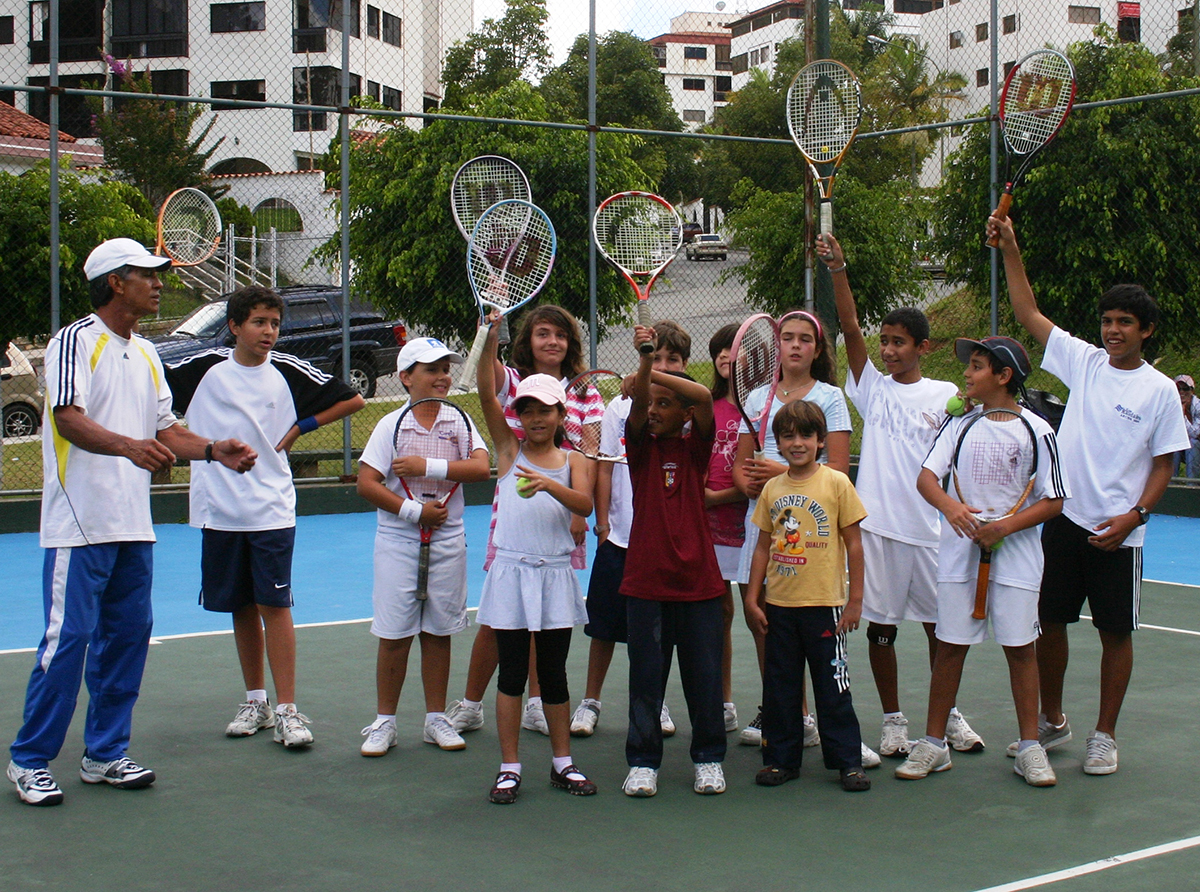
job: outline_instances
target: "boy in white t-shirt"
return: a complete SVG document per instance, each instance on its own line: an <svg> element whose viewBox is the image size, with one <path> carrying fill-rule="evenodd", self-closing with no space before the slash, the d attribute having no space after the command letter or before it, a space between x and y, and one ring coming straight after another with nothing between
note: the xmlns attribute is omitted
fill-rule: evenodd
<svg viewBox="0 0 1200 892"><path fill-rule="evenodd" d="M991 217L986 225L989 237L999 239L1010 297L1017 321L1045 348L1043 366L1071 389L1059 434L1063 462L1073 486L1061 516L1045 524L1041 538L1046 557L1039 607L1042 635L1037 647L1042 714L1039 718L1039 740L1047 750L1068 742L1073 735L1061 705L1068 654L1067 624L1077 622L1086 599L1102 644L1100 706L1096 729L1088 736L1083 771L1091 775L1107 775L1117 771L1116 723L1132 671L1132 631L1138 627L1144 523L1166 490L1172 471L1172 453L1186 449L1189 443L1175 385L1143 359L1143 352L1159 321L1158 306L1140 285L1116 285L1098 300L1102 349L1070 335L1041 314L1026 275L1011 222Z"/></svg>
<svg viewBox="0 0 1200 892"><path fill-rule="evenodd" d="M870 361L846 272L846 262L840 244L830 235L818 236L817 251L832 273L836 305L847 351L849 372L844 390L861 414L864 423L856 488L869 514L861 526L866 569L863 610L867 626L869 660L884 714L879 752L882 756L903 757L909 753L908 722L900 709L897 660L894 645L901 621L914 620L924 624L931 668L937 652L937 564L941 522L937 511L918 495L915 484L923 461L946 416L946 403L958 390L953 383L922 377L920 362L929 349L929 322L922 311L907 306L892 311L881 321L880 356L887 373L883 375ZM950 745L962 752L983 750L984 743L954 707L946 732Z"/></svg>
<svg viewBox="0 0 1200 892"><path fill-rule="evenodd" d="M1008 337L987 337L980 341L958 338L955 353L966 365L964 395L979 408L946 422L925 461L916 485L921 495L944 515L938 559L938 647L931 681L925 739L918 740L896 777L916 780L952 767L945 735L948 713L956 698L968 648L987 639L989 622L992 636L1005 650L1020 733L1014 771L1033 786L1053 786L1057 780L1037 737L1038 683L1035 643L1039 634L1038 595L1043 563L1039 525L1060 513L1064 499L1069 495L1060 465L1054 431L1044 419L1018 406L1015 398L1031 370L1028 354L1020 343ZM984 525L975 514L983 508L977 496L1001 487L1018 492L1027 486L1029 474L1019 472L1030 449L1037 449L1036 478L1019 511ZM973 619L980 552L978 546L993 549L985 619ZM955 485L940 486L953 465L959 469Z"/></svg>

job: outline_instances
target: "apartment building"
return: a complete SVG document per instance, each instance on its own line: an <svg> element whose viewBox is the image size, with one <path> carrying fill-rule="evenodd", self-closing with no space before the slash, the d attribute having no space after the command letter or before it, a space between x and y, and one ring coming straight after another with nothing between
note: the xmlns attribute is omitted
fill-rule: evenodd
<svg viewBox="0 0 1200 892"><path fill-rule="evenodd" d="M726 24L737 18L736 14L720 12L699 12L691 11L671 18L671 31L648 40L674 107L687 128L694 130L712 121L715 109L724 105L732 88L730 53L730 34Z"/></svg>

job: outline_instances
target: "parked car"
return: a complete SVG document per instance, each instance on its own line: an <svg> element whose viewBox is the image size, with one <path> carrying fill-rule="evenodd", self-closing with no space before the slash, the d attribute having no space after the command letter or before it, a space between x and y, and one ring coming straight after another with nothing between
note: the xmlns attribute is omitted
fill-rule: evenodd
<svg viewBox="0 0 1200 892"><path fill-rule="evenodd" d="M341 290L335 286L300 285L277 289L285 305L277 349L304 359L326 372L341 377L342 345ZM408 337L401 321L389 321L373 307L352 302L350 318L351 361L348 378L350 385L367 399L374 395L377 377L394 373L397 356ZM166 335L152 338L164 363L173 363L213 347L232 346L234 340L226 324L227 294L197 308Z"/></svg>
<svg viewBox="0 0 1200 892"><path fill-rule="evenodd" d="M703 233L703 228L700 223L690 222L684 222L682 229L682 240L684 244L690 243L696 239L696 237Z"/></svg>
<svg viewBox="0 0 1200 892"><path fill-rule="evenodd" d="M43 391L34 368L23 352L11 343L3 357L3 365L0 369L0 388L3 394L3 434L5 439L29 436L37 433L41 423L41 413L44 402Z"/></svg>
<svg viewBox="0 0 1200 892"><path fill-rule="evenodd" d="M685 246L685 255L688 260L699 260L707 258L726 260L728 252L728 244L720 234L702 234Z"/></svg>

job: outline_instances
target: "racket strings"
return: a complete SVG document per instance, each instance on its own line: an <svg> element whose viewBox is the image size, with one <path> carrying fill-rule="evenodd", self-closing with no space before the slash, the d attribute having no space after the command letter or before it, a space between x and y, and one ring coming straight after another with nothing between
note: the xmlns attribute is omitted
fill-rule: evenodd
<svg viewBox="0 0 1200 892"><path fill-rule="evenodd" d="M677 252L682 238L679 221L673 209L647 196L622 196L609 202L597 212L594 229L599 248L611 262L633 275L649 275L672 260Z"/></svg>
<svg viewBox="0 0 1200 892"><path fill-rule="evenodd" d="M770 384L777 368L779 348L771 321L767 319L762 319L749 326L743 334L738 351L733 360L731 381L735 396L743 406L751 391Z"/></svg>
<svg viewBox="0 0 1200 892"><path fill-rule="evenodd" d="M210 199L205 195L194 190L182 190L169 197L160 214L162 236L164 249L173 258L181 262L198 262L210 255L214 244L220 236L220 221Z"/></svg>
<svg viewBox="0 0 1200 892"><path fill-rule="evenodd" d="M996 519L1012 513L1028 493L1034 471L1036 446L1029 434L1028 429L1014 413L1000 413L981 420L971 426L964 434L955 471L955 484L959 491L960 499L978 509L981 519Z"/></svg>
<svg viewBox="0 0 1200 892"><path fill-rule="evenodd" d="M1026 62L1015 72L1006 88L1001 113L1005 138L1012 152L1019 154L1029 154L1049 141L1058 130L1069 112L1074 98L1074 75L1068 60L1056 53L1046 53Z"/></svg>
<svg viewBox="0 0 1200 892"><path fill-rule="evenodd" d="M468 260L468 272L472 283L480 294L484 294L488 303L502 309L508 309L522 302L540 288L549 274L554 258L554 235L546 218L527 204L516 202L492 206L479 220L474 228Z"/></svg>
<svg viewBox="0 0 1200 892"><path fill-rule="evenodd" d="M432 430L427 430L414 418L410 416L402 420L396 431L395 448L397 456L419 456L424 458L456 461L468 459L472 450L472 436L469 424L461 417L448 418L444 413L435 423ZM455 481L425 477L407 477L403 479L413 498L425 503L446 498L456 486Z"/></svg>
<svg viewBox="0 0 1200 892"><path fill-rule="evenodd" d="M835 63L815 63L802 70L789 90L787 98L789 123L793 138L802 152L814 163L826 163L834 161L845 149L856 133L861 114L861 97L857 82L847 70Z"/></svg>
<svg viewBox="0 0 1200 892"><path fill-rule="evenodd" d="M530 200L530 187L522 171L510 160L498 157L484 157L471 160L459 170L452 185L451 192L452 207L457 222L464 233L468 237L476 222L489 208L503 200L512 199Z"/></svg>

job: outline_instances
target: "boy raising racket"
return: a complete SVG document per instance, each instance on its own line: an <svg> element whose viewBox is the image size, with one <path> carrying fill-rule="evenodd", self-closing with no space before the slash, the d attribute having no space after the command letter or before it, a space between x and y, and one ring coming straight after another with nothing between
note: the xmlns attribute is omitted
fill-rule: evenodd
<svg viewBox="0 0 1200 892"><path fill-rule="evenodd" d="M1043 367L1071 389L1059 435L1063 463L1073 487L1060 516L1044 524L1042 543L1046 558L1040 593L1041 637L1037 644L1042 714L1039 718L1039 740L1047 751L1073 738L1063 707L1063 685L1068 659L1067 624L1077 622L1086 599L1102 644L1100 706L1096 729L1088 736L1083 771L1091 775L1113 774L1118 766L1115 727L1133 668L1132 630L1137 629L1145 522L1169 484L1173 453L1189 447L1176 386L1143 359L1143 352L1159 323L1158 305L1140 285L1116 285L1098 299L1101 348L1068 334L1040 312L1025 271L1011 222L992 217L986 226L989 237L999 240L1010 298L1017 321L1045 348Z"/></svg>
<svg viewBox="0 0 1200 892"><path fill-rule="evenodd" d="M979 342L961 338L956 341L956 356L966 364L964 395L979 408L944 424L916 481L919 493L944 516L938 558L938 646L932 674L925 739L918 740L895 776L914 780L952 767L945 737L949 709L954 704L969 647L987 639L990 620L992 637L1004 648L1020 732L1014 771L1033 786L1053 786L1057 780L1037 737L1038 679L1035 646L1039 633L1037 594L1044 566L1038 526L1060 513L1069 489L1062 475L1054 432L1045 420L1019 407L1015 399L1032 367L1023 345L1008 337L988 337ZM1028 474L1005 480L1002 472L1023 465L1015 450L1038 449L1036 477L1022 507L1010 516L985 524L978 523L975 505L963 504L951 483L943 490L940 481L950 473L959 443L958 473L963 479L1009 485L1009 489L1024 487ZM979 557L978 545L993 549L986 619L973 619ZM1028 421L1036 437L1032 442L1017 414ZM1007 410L991 416L979 414L991 410Z"/></svg>

